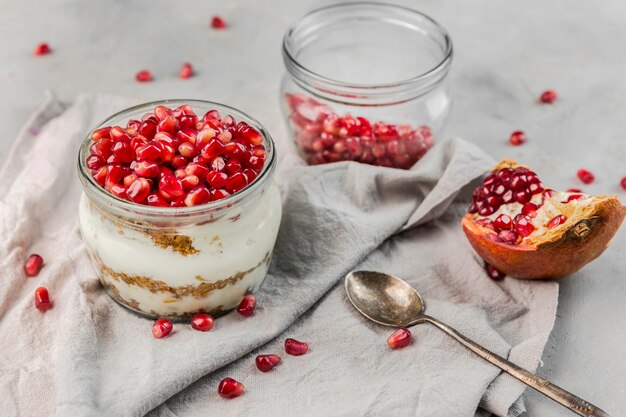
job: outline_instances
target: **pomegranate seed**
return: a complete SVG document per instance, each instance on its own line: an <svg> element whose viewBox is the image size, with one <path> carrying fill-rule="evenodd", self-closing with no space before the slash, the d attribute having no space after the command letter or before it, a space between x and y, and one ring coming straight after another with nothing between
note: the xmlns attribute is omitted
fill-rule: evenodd
<svg viewBox="0 0 626 417"><path fill-rule="evenodd" d="M224 378L219 384L218 389L218 393L221 397L229 399L237 397L244 393L244 385L237 381L231 378Z"/></svg>
<svg viewBox="0 0 626 417"><path fill-rule="evenodd" d="M520 237L516 231L512 230L503 230L498 233L498 237L502 242L512 244L516 244L520 241Z"/></svg>
<svg viewBox="0 0 626 417"><path fill-rule="evenodd" d="M110 187L109 191L115 196L122 199L126 199L127 197L127 192L126 188L120 185L115 184Z"/></svg>
<svg viewBox="0 0 626 417"><path fill-rule="evenodd" d="M581 169L577 171L577 175L580 180L585 184L589 184L593 182L595 178L593 174L589 171L585 169Z"/></svg>
<svg viewBox="0 0 626 417"><path fill-rule="evenodd" d="M230 193L222 189L218 189L216 190L211 190L211 201L214 201L222 199L227 197L230 196Z"/></svg>
<svg viewBox="0 0 626 417"><path fill-rule="evenodd" d="M285 340L285 350L287 354L294 356L298 356L306 354L308 351L308 344L303 342L298 341L294 339L289 338Z"/></svg>
<svg viewBox="0 0 626 417"><path fill-rule="evenodd" d="M397 349L402 348L408 346L411 342L411 333L406 327L401 327L392 334L387 338L387 345L392 349Z"/></svg>
<svg viewBox="0 0 626 417"><path fill-rule="evenodd" d="M242 171L242 166L240 162L236 160L230 160L226 163L225 168L225 170L227 174L232 176L234 174L238 172Z"/></svg>
<svg viewBox="0 0 626 417"><path fill-rule="evenodd" d="M24 270L27 276L37 276L40 271L43 265L43 259L40 255L36 254L31 254L27 259L24 265Z"/></svg>
<svg viewBox="0 0 626 417"><path fill-rule="evenodd" d="M167 199L173 199L184 195L184 191L181 181L173 175L163 175L160 180L158 185L160 194Z"/></svg>
<svg viewBox="0 0 626 417"><path fill-rule="evenodd" d="M109 138L111 127L102 127L104 128L100 128L93 131L91 136L92 140L96 142L104 138Z"/></svg>
<svg viewBox="0 0 626 417"><path fill-rule="evenodd" d="M507 275L503 273L491 265L490 264L486 264L486 268L485 268L489 277L495 281L499 281L503 280L506 276Z"/></svg>
<svg viewBox="0 0 626 417"><path fill-rule="evenodd" d="M169 206L169 205L166 200L161 197L160 195L156 194L151 194L146 198L147 202L150 206L165 207Z"/></svg>
<svg viewBox="0 0 626 417"><path fill-rule="evenodd" d="M526 142L526 137L525 132L517 130L519 131L514 131L510 136L509 141L511 145L518 146Z"/></svg>
<svg viewBox="0 0 626 417"><path fill-rule="evenodd" d="M146 161L137 161L134 166L134 171L138 176L148 178L154 178L160 176L160 168L156 162Z"/></svg>
<svg viewBox="0 0 626 417"><path fill-rule="evenodd" d="M214 321L213 317L208 314L200 313L193 316L191 320L191 327L196 330L203 332L210 331L214 325Z"/></svg>
<svg viewBox="0 0 626 417"><path fill-rule="evenodd" d="M265 355L258 355L255 360L257 368L263 372L268 372L276 366L281 362L280 356L273 354L269 354Z"/></svg>
<svg viewBox="0 0 626 417"><path fill-rule="evenodd" d="M157 132L163 132L173 134L178 130L179 126L179 122L176 118L172 116L168 116L159 122L157 126ZM155 135L155 139L159 138L159 140L165 140L171 143L173 139L168 136L162 136L164 135L157 136L159 134Z"/></svg>
<svg viewBox="0 0 626 417"><path fill-rule="evenodd" d="M112 152L118 162L128 163L132 162L135 158L135 152L130 145L131 144L121 141L114 143L112 148Z"/></svg>
<svg viewBox="0 0 626 417"><path fill-rule="evenodd" d="M190 206L194 206L204 204L210 202L210 193L208 189L203 186L199 186L188 193L184 200L184 204L189 207Z"/></svg>
<svg viewBox="0 0 626 417"><path fill-rule="evenodd" d="M43 312L47 311L53 307L52 303L50 300L47 288L43 287L38 287L35 291L35 307L39 310Z"/></svg>
<svg viewBox="0 0 626 417"><path fill-rule="evenodd" d="M39 56L46 55L50 53L51 49L47 43L41 43L36 46L36 47L34 51L34 55Z"/></svg>
<svg viewBox="0 0 626 417"><path fill-rule="evenodd" d="M530 202L525 204L522 208L521 213L532 218L536 217L536 211L538 210L538 206L535 204Z"/></svg>
<svg viewBox="0 0 626 417"><path fill-rule="evenodd" d="M621 187L625 190L626 190L626 176L622 178L620 182Z"/></svg>
<svg viewBox="0 0 626 417"><path fill-rule="evenodd" d="M499 231L500 230L510 230L512 227L513 223L511 217L505 214L501 214L494 220L493 224L495 228Z"/></svg>
<svg viewBox="0 0 626 417"><path fill-rule="evenodd" d="M223 18L222 18L219 16L213 16L211 23L212 28L217 29L222 29L226 28L227 25Z"/></svg>
<svg viewBox="0 0 626 417"><path fill-rule="evenodd" d="M587 198L582 194L572 194L574 195L570 195L565 202L566 203L568 203L575 200L579 200L581 199L583 200Z"/></svg>
<svg viewBox="0 0 626 417"><path fill-rule="evenodd" d="M136 174L132 173L134 174L130 174L124 177L123 182L124 187L128 188L131 184L139 178Z"/></svg>
<svg viewBox="0 0 626 417"><path fill-rule="evenodd" d="M197 176L193 175L189 175L191 176L185 176L181 178L181 182L185 191L189 191L192 190L197 187L200 182L200 180ZM181 169L184 175L185 171Z"/></svg>
<svg viewBox="0 0 626 417"><path fill-rule="evenodd" d="M206 175L206 180L209 184L212 187L217 189L219 188L223 188L226 184L228 177L226 173L215 171L213 171Z"/></svg>
<svg viewBox="0 0 626 417"><path fill-rule="evenodd" d="M209 169L204 165L199 163L194 162L190 162L185 168L185 171L186 175L194 175L200 178L204 177L209 173Z"/></svg>
<svg viewBox="0 0 626 417"><path fill-rule="evenodd" d="M563 223L567 220L567 217L563 215L557 215L549 221L547 225L548 229L552 229Z"/></svg>
<svg viewBox="0 0 626 417"><path fill-rule="evenodd" d="M212 138L208 140L207 145L202 148L201 153L202 157L206 159L212 159L217 157L221 155L225 148L222 141L216 138ZM200 132L198 134L199 137L206 130L204 130ZM199 142L203 139L198 139Z"/></svg>
<svg viewBox="0 0 626 417"><path fill-rule="evenodd" d="M148 82L152 81L153 77L151 72L147 70L141 70L136 73L135 78L138 82Z"/></svg>
<svg viewBox="0 0 626 417"><path fill-rule="evenodd" d="M215 157L211 162L210 166L211 170L216 171L222 171L224 168L226 164L223 158L221 157Z"/></svg>
<svg viewBox="0 0 626 417"><path fill-rule="evenodd" d="M515 201L516 201L521 204L524 204L528 202L532 199L532 196L528 190L523 190L521 191L515 192L514 195Z"/></svg>
<svg viewBox="0 0 626 417"><path fill-rule="evenodd" d="M148 196L150 192L150 184L147 179L143 178L138 178L127 188L126 194L130 201L137 203L142 203Z"/></svg>
<svg viewBox="0 0 626 417"><path fill-rule="evenodd" d="M581 189L575 188L570 188L565 191L568 193L582 193L583 191Z"/></svg>
<svg viewBox="0 0 626 417"><path fill-rule="evenodd" d="M252 295L246 295L242 300L237 308L237 312L243 316L247 317L251 316L254 312L256 305L256 298Z"/></svg>
<svg viewBox="0 0 626 417"><path fill-rule="evenodd" d="M187 79L193 76L194 71L192 65L189 63L184 63L180 71L179 76L179 77L183 79Z"/></svg>
<svg viewBox="0 0 626 417"><path fill-rule="evenodd" d="M157 127L158 125L156 121L149 119L151 120L148 120L144 121L139 129L139 133L143 136L148 139L153 139L157 131Z"/></svg>
<svg viewBox="0 0 626 417"><path fill-rule="evenodd" d="M136 155L139 160L149 160L153 161L159 159L162 154L162 149L158 142L153 142L143 145L139 145L136 150Z"/></svg>
<svg viewBox="0 0 626 417"><path fill-rule="evenodd" d="M91 155L87 158L86 163L87 167L92 170L97 170L103 166L104 166L105 162L102 158L96 155Z"/></svg>
<svg viewBox="0 0 626 417"><path fill-rule="evenodd" d="M531 222L529 217L523 214L518 214L514 220L514 229L520 236L525 237L529 236L535 229L534 225Z"/></svg>
<svg viewBox="0 0 626 417"><path fill-rule="evenodd" d="M540 98L540 102L544 104L549 104L553 103L557 98L558 96L555 90L546 90L541 94Z"/></svg>
<svg viewBox="0 0 626 417"><path fill-rule="evenodd" d="M230 193L235 193L245 188L248 184L248 180L246 176L242 172L237 172L227 179L226 184L224 188Z"/></svg>
<svg viewBox="0 0 626 417"><path fill-rule="evenodd" d="M160 318L153 323L152 329L152 333L154 337L158 339L166 337L171 334L173 328L173 324L169 319L165 318Z"/></svg>

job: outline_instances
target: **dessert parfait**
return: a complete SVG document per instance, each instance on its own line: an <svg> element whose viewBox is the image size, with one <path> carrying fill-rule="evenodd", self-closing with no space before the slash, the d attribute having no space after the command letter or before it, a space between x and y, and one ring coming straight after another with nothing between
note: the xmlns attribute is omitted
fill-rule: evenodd
<svg viewBox="0 0 626 417"><path fill-rule="evenodd" d="M80 200L79 213L80 229L90 257L103 285L114 300L135 311L155 317L187 317L201 312L215 315L235 308L245 295L257 290L266 276L281 219L281 199L273 178L276 162L272 139L259 123L235 109L215 103L189 100L170 100L137 106L113 115L92 132L84 141L79 154L78 169L84 192Z"/></svg>

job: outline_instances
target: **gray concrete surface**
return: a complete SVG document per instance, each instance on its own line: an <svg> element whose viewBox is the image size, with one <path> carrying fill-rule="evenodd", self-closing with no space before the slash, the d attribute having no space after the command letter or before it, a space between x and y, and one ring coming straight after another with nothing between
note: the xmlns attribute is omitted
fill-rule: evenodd
<svg viewBox="0 0 626 417"><path fill-rule="evenodd" d="M4 0L0 8L0 161L4 159L14 137L42 99L46 89L52 89L62 100L70 100L81 92L100 92L135 97L141 100L181 97L223 101L257 116L280 142L287 138L278 107L278 87L283 68L280 52L281 37L288 24L306 11L325 3L312 0L166 1L129 1L29 0L12 2ZM456 53L451 74L456 101L449 132L474 141L496 157L510 156L535 167L547 183L559 188L580 187L574 172L584 166L596 173L596 183L582 188L592 193L616 193L626 201L626 193L618 187L619 179L626 174L626 80L625 76L626 4L620 0L593 2L578 0L528 0L521 2L494 0L455 1L451 0L396 1L424 11L443 23L452 35ZM626 232L622 229L607 252L597 262L561 282L558 316L539 373L604 408L614 416L626 410L626 270L625 264ZM573 415L537 394L526 391L528 416ZM556 88L562 97L554 106L539 106L535 99L544 88ZM510 131L523 128L529 136L528 144L514 149L506 143ZM230 22L229 30L217 32L207 28L211 15L220 14ZM190 80L178 80L177 72L184 61L191 61L199 72ZM156 75L153 83L140 84L133 81L136 70L148 68ZM45 57L33 57L32 50L39 41L49 41L54 53ZM613 272L600 277L598 265L602 264Z"/></svg>

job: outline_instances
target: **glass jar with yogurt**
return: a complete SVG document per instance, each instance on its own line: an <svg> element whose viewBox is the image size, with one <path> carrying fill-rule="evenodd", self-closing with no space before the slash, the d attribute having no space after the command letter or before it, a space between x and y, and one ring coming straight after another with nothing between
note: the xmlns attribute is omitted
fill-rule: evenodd
<svg viewBox="0 0 626 417"><path fill-rule="evenodd" d="M185 318L201 312L217 315L235 308L245 295L257 291L267 274L281 218L281 197L273 179L276 165L275 147L270 135L256 120L233 108L212 102L189 100L169 100L136 106L111 116L98 127L124 125L130 120L138 120L157 106L173 106L189 105L199 116L211 109L245 122L261 134L266 157L264 165L247 186L228 195L203 204L186 207L165 207L134 203L114 195L98 183L86 162L93 144L91 136L85 139L79 153L78 169L83 191L79 205L79 218L80 230L89 255L104 288L115 301L132 310L153 317Z"/></svg>

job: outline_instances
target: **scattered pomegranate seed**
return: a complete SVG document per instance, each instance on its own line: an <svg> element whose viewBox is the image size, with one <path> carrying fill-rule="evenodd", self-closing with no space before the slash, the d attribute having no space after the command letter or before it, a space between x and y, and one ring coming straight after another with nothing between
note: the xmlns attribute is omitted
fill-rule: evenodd
<svg viewBox="0 0 626 417"><path fill-rule="evenodd" d="M552 104L558 97L556 91L552 90L546 90L541 94L540 98L540 102L544 104Z"/></svg>
<svg viewBox="0 0 626 417"><path fill-rule="evenodd" d="M153 77L151 72L147 70L141 70L136 73L135 78L138 82L147 82L152 81Z"/></svg>
<svg viewBox="0 0 626 417"><path fill-rule="evenodd" d="M552 229L563 223L567 220L567 217L563 215L557 215L549 221L547 225L548 229Z"/></svg>
<svg viewBox="0 0 626 417"><path fill-rule="evenodd" d="M526 137L525 132L517 130L519 131L514 131L510 136L509 141L511 145L518 146L526 142Z"/></svg>
<svg viewBox="0 0 626 417"><path fill-rule="evenodd" d="M184 63L180 70L179 77L183 79L187 79L193 76L194 73L192 65L189 63Z"/></svg>
<svg viewBox="0 0 626 417"><path fill-rule="evenodd" d="M589 171L585 169L580 169L576 172L578 177L584 184L589 184L593 182L595 178L593 174Z"/></svg>
<svg viewBox="0 0 626 417"><path fill-rule="evenodd" d="M582 193L583 191L581 189L575 188L570 188L565 191L568 193Z"/></svg>
<svg viewBox="0 0 626 417"><path fill-rule="evenodd" d="M582 194L572 194L574 195L570 195L566 200L565 203L568 203L572 201L579 200L585 200L586 198L586 196Z"/></svg>
<svg viewBox="0 0 626 417"><path fill-rule="evenodd" d="M37 276L40 271L42 267L43 263L43 259L40 255L36 254L31 254L26 261L24 265L24 270L27 276Z"/></svg>
<svg viewBox="0 0 626 417"><path fill-rule="evenodd" d="M218 393L221 397L231 399L229 398L234 398L239 396L244 393L244 385L237 381L229 377L222 380L219 384L218 389Z"/></svg>
<svg viewBox="0 0 626 417"><path fill-rule="evenodd" d="M626 190L626 176L622 178L620 182L621 187Z"/></svg>
<svg viewBox="0 0 626 417"><path fill-rule="evenodd" d="M503 273L491 265L490 264L486 264L485 268L487 273L489 277L495 281L499 281L503 280L506 276L507 275Z"/></svg>
<svg viewBox="0 0 626 417"><path fill-rule="evenodd" d="M52 303L49 298L48 290L44 287L38 287L35 291L35 307L39 310L44 312L52 308Z"/></svg>
<svg viewBox="0 0 626 417"><path fill-rule="evenodd" d="M217 29L222 29L226 28L227 25L224 19L219 16L213 16L211 23L212 28Z"/></svg>
<svg viewBox="0 0 626 417"><path fill-rule="evenodd" d="M263 372L268 372L281 362L280 356L273 354L269 354L267 355L258 355L255 360L257 368Z"/></svg>
<svg viewBox="0 0 626 417"><path fill-rule="evenodd" d="M160 318L153 323L152 329L152 333L154 337L158 339L166 337L172 332L173 328L173 324L169 319L165 318Z"/></svg>
<svg viewBox="0 0 626 417"><path fill-rule="evenodd" d="M406 327L401 327L392 334L387 338L387 345L392 349L397 349L402 348L408 346L411 342L411 333Z"/></svg>
<svg viewBox="0 0 626 417"><path fill-rule="evenodd" d="M208 314L200 313L193 316L191 320L191 327L196 330L203 332L210 331L214 325L214 321L213 317Z"/></svg>
<svg viewBox="0 0 626 417"><path fill-rule="evenodd" d="M37 45L34 51L34 55L38 56L50 54L49 53L52 51L47 43L41 43Z"/></svg>
<svg viewBox="0 0 626 417"><path fill-rule="evenodd" d="M306 354L308 351L308 344L303 342L298 341L294 339L289 338L285 340L285 350L288 355L298 356Z"/></svg>
<svg viewBox="0 0 626 417"><path fill-rule="evenodd" d="M237 312L243 316L247 317L251 316L254 312L256 305L256 298L252 295L246 295L242 300L237 308Z"/></svg>

